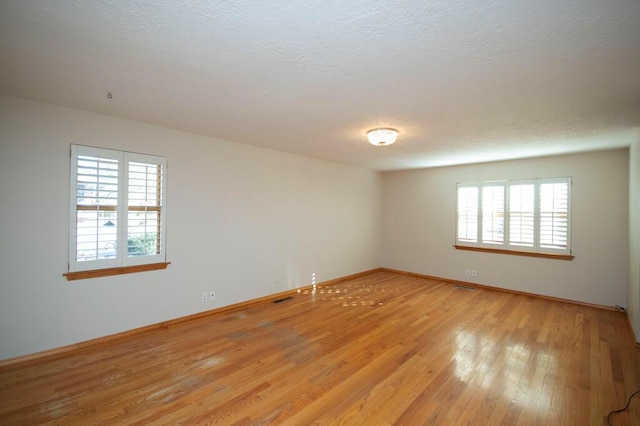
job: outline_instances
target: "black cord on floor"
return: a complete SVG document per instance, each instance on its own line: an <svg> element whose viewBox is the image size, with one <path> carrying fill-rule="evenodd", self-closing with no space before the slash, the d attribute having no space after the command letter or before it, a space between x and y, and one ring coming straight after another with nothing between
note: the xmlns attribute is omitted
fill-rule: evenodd
<svg viewBox="0 0 640 426"><path fill-rule="evenodd" d="M611 411L607 416L607 421L608 425L611 425L610 418L611 415L617 413L625 411L629 408L630 403L632 399L635 395L640 394L640 389L630 395L628 399L627 403L625 407L621 409Z"/></svg>

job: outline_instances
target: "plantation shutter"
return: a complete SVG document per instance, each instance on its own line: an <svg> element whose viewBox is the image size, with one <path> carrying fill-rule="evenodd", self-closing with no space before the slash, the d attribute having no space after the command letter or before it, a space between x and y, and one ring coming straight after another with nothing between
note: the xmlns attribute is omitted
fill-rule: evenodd
<svg viewBox="0 0 640 426"><path fill-rule="evenodd" d="M119 153L115 151L97 149L72 145L71 181L72 187L71 196L72 209L74 213L71 217L72 240L75 244L70 244L70 270L81 270L112 267L117 266L117 259L118 235L121 221L118 212L120 201L119 183L121 179L121 164Z"/></svg>
<svg viewBox="0 0 640 426"><path fill-rule="evenodd" d="M515 183L509 185L509 246L534 247L535 241L535 186L533 182L528 183Z"/></svg>
<svg viewBox="0 0 640 426"><path fill-rule="evenodd" d="M461 242L474 243L478 242L478 211L479 191L477 186L459 186L457 192L457 241Z"/></svg>
<svg viewBox="0 0 640 426"><path fill-rule="evenodd" d="M131 265L156 261L160 262L164 261L165 222L164 207L164 178L166 171L166 163L163 158L144 155L126 153L127 163L127 248L125 264Z"/></svg>
<svg viewBox="0 0 640 426"><path fill-rule="evenodd" d="M482 187L482 244L500 245L504 245L504 224L505 202L505 184L491 184Z"/></svg>
<svg viewBox="0 0 640 426"><path fill-rule="evenodd" d="M539 245L542 250L556 250L568 253L569 241L569 211L570 189L570 178L558 180L545 180L540 183L540 229L539 234L540 240Z"/></svg>
<svg viewBox="0 0 640 426"><path fill-rule="evenodd" d="M562 178L462 183L457 184L457 209L456 244L469 246L537 253L570 255L570 221L571 177Z"/></svg>
<svg viewBox="0 0 640 426"><path fill-rule="evenodd" d="M165 262L166 219L165 208L165 187L167 167L165 158L154 156L76 145L71 145L71 174L69 268L70 272L82 271Z"/></svg>

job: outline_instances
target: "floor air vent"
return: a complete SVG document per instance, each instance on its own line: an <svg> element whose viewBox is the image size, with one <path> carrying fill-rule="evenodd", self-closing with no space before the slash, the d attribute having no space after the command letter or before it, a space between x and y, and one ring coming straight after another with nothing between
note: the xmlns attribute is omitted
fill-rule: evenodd
<svg viewBox="0 0 640 426"><path fill-rule="evenodd" d="M280 303L294 298L292 296L288 296L283 298L274 300L273 303Z"/></svg>
<svg viewBox="0 0 640 426"><path fill-rule="evenodd" d="M476 290L474 289L476 288L467 286L456 284L455 287L460 289L467 290Z"/></svg>

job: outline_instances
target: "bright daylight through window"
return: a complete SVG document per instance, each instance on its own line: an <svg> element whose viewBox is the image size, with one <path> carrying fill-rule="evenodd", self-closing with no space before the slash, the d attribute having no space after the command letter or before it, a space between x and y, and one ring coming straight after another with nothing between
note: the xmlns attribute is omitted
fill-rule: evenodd
<svg viewBox="0 0 640 426"><path fill-rule="evenodd" d="M507 250L511 251L565 255L571 255L570 240L570 224L571 178L562 178L466 183L457 184L457 218L456 245L460 246Z"/></svg>
<svg viewBox="0 0 640 426"><path fill-rule="evenodd" d="M133 266L165 262L166 158L98 148L71 145L71 198L69 265L69 272Z"/></svg>

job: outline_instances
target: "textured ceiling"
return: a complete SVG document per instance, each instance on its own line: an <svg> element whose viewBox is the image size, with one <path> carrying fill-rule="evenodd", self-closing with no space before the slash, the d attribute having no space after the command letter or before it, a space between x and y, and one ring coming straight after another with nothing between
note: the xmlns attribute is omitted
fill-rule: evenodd
<svg viewBox="0 0 640 426"><path fill-rule="evenodd" d="M406 0L294 1L239 0L233 1L105 0L1 0L0 5L0 93L63 105L259 146L381 170L394 170L603 149L628 145L640 125L640 0L487 1L467 0L419 1ZM366 130L379 125L399 128L398 143L381 148L366 144Z"/></svg>

